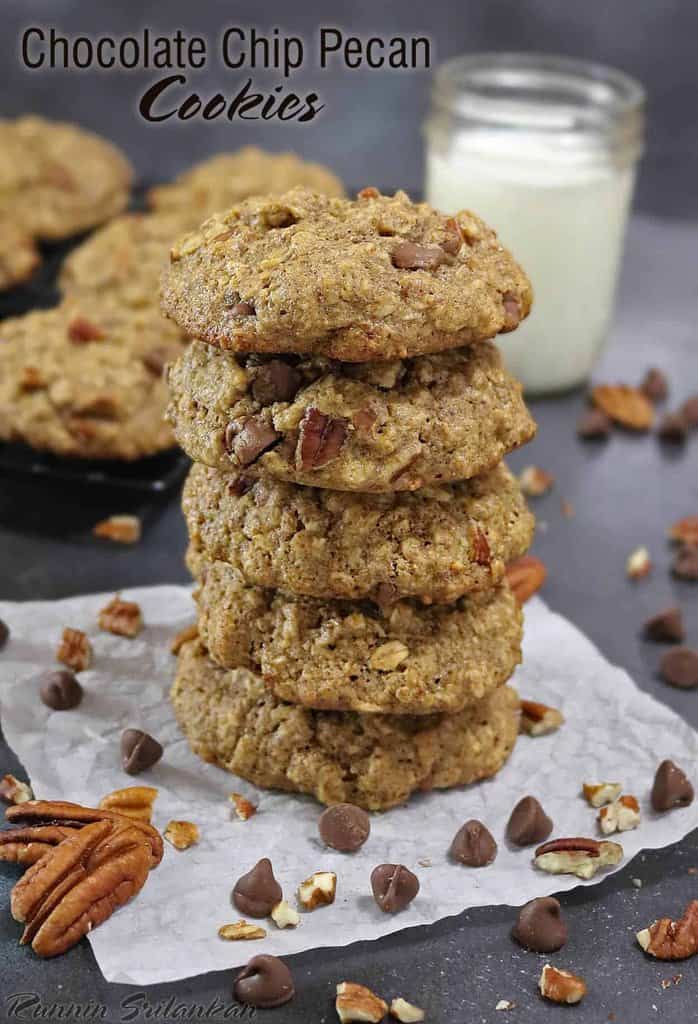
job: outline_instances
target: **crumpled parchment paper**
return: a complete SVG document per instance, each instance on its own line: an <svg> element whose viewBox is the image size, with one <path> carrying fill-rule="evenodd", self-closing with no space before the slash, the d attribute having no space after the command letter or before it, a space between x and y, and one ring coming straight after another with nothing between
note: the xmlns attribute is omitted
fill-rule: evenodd
<svg viewBox="0 0 698 1024"><path fill-rule="evenodd" d="M399 929L431 923L474 906L501 904L519 905L528 899L585 884L570 876L550 876L531 867L531 850L508 849L503 833L512 807L523 794L537 795L555 824L553 835L596 835L595 813L580 796L582 781L617 780L640 800L643 818L640 829L619 835L627 861L642 849L668 846L698 825L698 804L657 817L647 799L656 767L663 757L671 757L695 780L698 773L698 734L673 712L639 690L624 671L609 664L586 637L537 598L527 604L524 661L513 680L521 695L562 708L568 723L556 734L534 739L522 735L510 761L496 778L470 788L420 795L404 807L373 816L371 836L359 854L346 855L324 848L316 834L320 806L310 798L262 791L194 757L178 730L166 696L176 667L169 646L173 635L195 618L189 589L177 585L130 590L122 596L140 603L147 628L133 641L99 632L97 614L111 595L94 595L53 602L0 603L0 616L11 627L11 639L0 657L0 706L5 737L24 763L38 798L67 798L90 806L114 789L142 782L159 788L153 822L162 829L171 818L193 821L201 828L201 842L181 853L167 844L164 860L136 899L88 936L106 980L142 985L174 980L239 964L258 952L286 955L306 949L376 938ZM286 897L293 904L297 885L315 870L334 870L338 877L336 903L303 915L299 928L280 930L269 920L266 940L231 943L217 938L218 927L241 917L229 900L234 881L264 855L269 856ZM58 639L65 625L85 629L94 645L94 666L80 676L86 695L78 710L53 713L39 701L36 674L53 666ZM422 889L409 908L395 916L383 914L372 900L368 876L380 862L404 863L418 874ZM499 855L489 868L469 869L449 862L446 851L460 824L472 817L485 821L499 843ZM162 741L166 754L155 768L136 779L121 772L118 737L126 727L142 727ZM235 789L259 804L258 813L244 823L236 818L228 796Z"/></svg>

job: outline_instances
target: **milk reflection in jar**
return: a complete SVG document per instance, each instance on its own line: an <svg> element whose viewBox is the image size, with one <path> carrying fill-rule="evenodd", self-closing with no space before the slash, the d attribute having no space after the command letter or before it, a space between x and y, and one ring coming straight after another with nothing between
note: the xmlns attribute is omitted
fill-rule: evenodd
<svg viewBox="0 0 698 1024"><path fill-rule="evenodd" d="M563 58L510 54L484 54L454 59L440 68L434 82L431 113L426 126L427 147L426 198L434 206L450 213L468 207L493 226L532 279L535 305L528 319L514 332L498 338L506 363L530 393L554 392L580 384L586 379L609 330L626 223L642 143L644 94L639 84L618 71Z"/></svg>

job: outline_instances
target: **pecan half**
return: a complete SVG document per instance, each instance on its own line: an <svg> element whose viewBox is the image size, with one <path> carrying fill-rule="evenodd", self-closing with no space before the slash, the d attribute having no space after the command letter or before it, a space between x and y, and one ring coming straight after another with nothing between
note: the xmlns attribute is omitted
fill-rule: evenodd
<svg viewBox="0 0 698 1024"><path fill-rule="evenodd" d="M103 820L92 823L65 839L30 867L14 887L11 896L11 911L14 919L25 924L21 944L30 944L39 956L50 957L62 954L139 892L147 878L151 861L150 846L141 832L130 824L123 825L123 821Z"/></svg>
<svg viewBox="0 0 698 1024"><path fill-rule="evenodd" d="M543 561L531 555L524 555L508 564L506 570L507 581L519 604L523 604L541 588L547 576L547 571Z"/></svg>
<svg viewBox="0 0 698 1024"><path fill-rule="evenodd" d="M97 821L108 820L134 827L143 834L149 844L151 852L151 866L156 867L161 861L163 854L163 842L159 832L149 824L132 820L113 810L87 807L67 801L44 801L35 800L7 808L6 817L11 824L18 826L20 830L41 828L45 826L56 826L76 831ZM0 842L0 859L10 859L3 856L4 843ZM0 832L0 837L6 837L15 829L8 832Z"/></svg>
<svg viewBox="0 0 698 1024"><path fill-rule="evenodd" d="M74 828L58 825L36 825L0 831L0 861L10 862L26 865L33 864L66 838L76 832Z"/></svg>
<svg viewBox="0 0 698 1024"><path fill-rule="evenodd" d="M620 384L618 385L600 385L592 389L591 396L593 403L617 423L629 429L639 431L648 431L654 423L655 413L653 405L643 392L636 388Z"/></svg>
<svg viewBox="0 0 698 1024"><path fill-rule="evenodd" d="M303 470L321 468L337 457L347 436L347 424L343 418L332 418L314 407L309 407L300 424L300 432L297 457Z"/></svg>
<svg viewBox="0 0 698 1024"><path fill-rule="evenodd" d="M535 866L551 874L572 874L583 879L589 879L601 868L619 863L623 855L623 850L620 844L608 841L599 841L580 837L556 839L545 843L536 849L534 859Z"/></svg>
<svg viewBox="0 0 698 1024"><path fill-rule="evenodd" d="M642 949L650 955L661 960L675 960L687 958L698 953L698 900L692 900L687 906L681 919L677 921L666 918L655 920L653 924L637 933L636 938Z"/></svg>

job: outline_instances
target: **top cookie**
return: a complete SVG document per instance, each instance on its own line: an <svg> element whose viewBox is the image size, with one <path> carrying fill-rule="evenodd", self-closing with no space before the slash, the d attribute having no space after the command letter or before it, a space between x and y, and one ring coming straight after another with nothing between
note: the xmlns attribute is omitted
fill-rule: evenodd
<svg viewBox="0 0 698 1024"><path fill-rule="evenodd" d="M133 170L123 154L109 142L75 125L51 121L35 116L23 116L14 121L0 121L0 210L25 228L28 234L41 239L61 239L102 223L125 208L128 202Z"/></svg>
<svg viewBox="0 0 698 1024"><path fill-rule="evenodd" d="M305 161L292 153L270 153L253 146L247 146L235 152L218 154L196 165L180 175L173 183L156 186L149 191L147 198L151 209L170 213L186 211L188 217L193 219L192 228L206 217L252 195L271 193L280 194L296 186L302 185L328 195L344 196L344 188L340 180L327 168L319 164Z"/></svg>
<svg viewBox="0 0 698 1024"><path fill-rule="evenodd" d="M184 236L172 249L162 286L163 309L188 333L210 343L238 351L313 353L351 362L403 358L469 344L515 328L530 309L533 290L524 272L483 221L465 210L449 218L424 203L414 204L403 191L389 197L365 188L354 201L328 197L298 187L279 197L252 198L208 219L197 232Z"/></svg>

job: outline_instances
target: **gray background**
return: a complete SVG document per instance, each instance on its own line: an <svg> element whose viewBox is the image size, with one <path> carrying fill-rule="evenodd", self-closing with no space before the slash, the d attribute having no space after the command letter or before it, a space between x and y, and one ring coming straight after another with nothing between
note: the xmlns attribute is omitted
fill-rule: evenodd
<svg viewBox="0 0 698 1024"><path fill-rule="evenodd" d="M222 27L234 24L268 30L276 25L311 42L318 25L343 27L348 35L428 34L437 61L465 51L518 49L567 54L612 64L640 78L649 92L649 146L638 189L638 208L666 213L698 212L698 110L697 5L693 0L503 0L430 0L429 4L406 0L362 0L358 2L223 2L219 0L103 3L72 0L2 0L2 113L15 114L27 109L70 118L107 133L124 146L145 179L163 178L205 154L254 141L275 150L288 147L331 164L350 185L377 184L419 188L422 183L420 126L425 112L430 72L317 71L310 62L290 80L299 94L315 89L328 105L318 119L307 125L221 121L151 125L140 122L136 109L139 96L162 72L27 72L18 61L18 37L28 24L52 25L68 34L132 34L142 25L166 33L177 28L208 37L213 58L205 71L188 73L189 84L205 97L219 90L232 98L247 75L219 67L215 42ZM273 88L282 78L253 72L256 83Z"/></svg>

